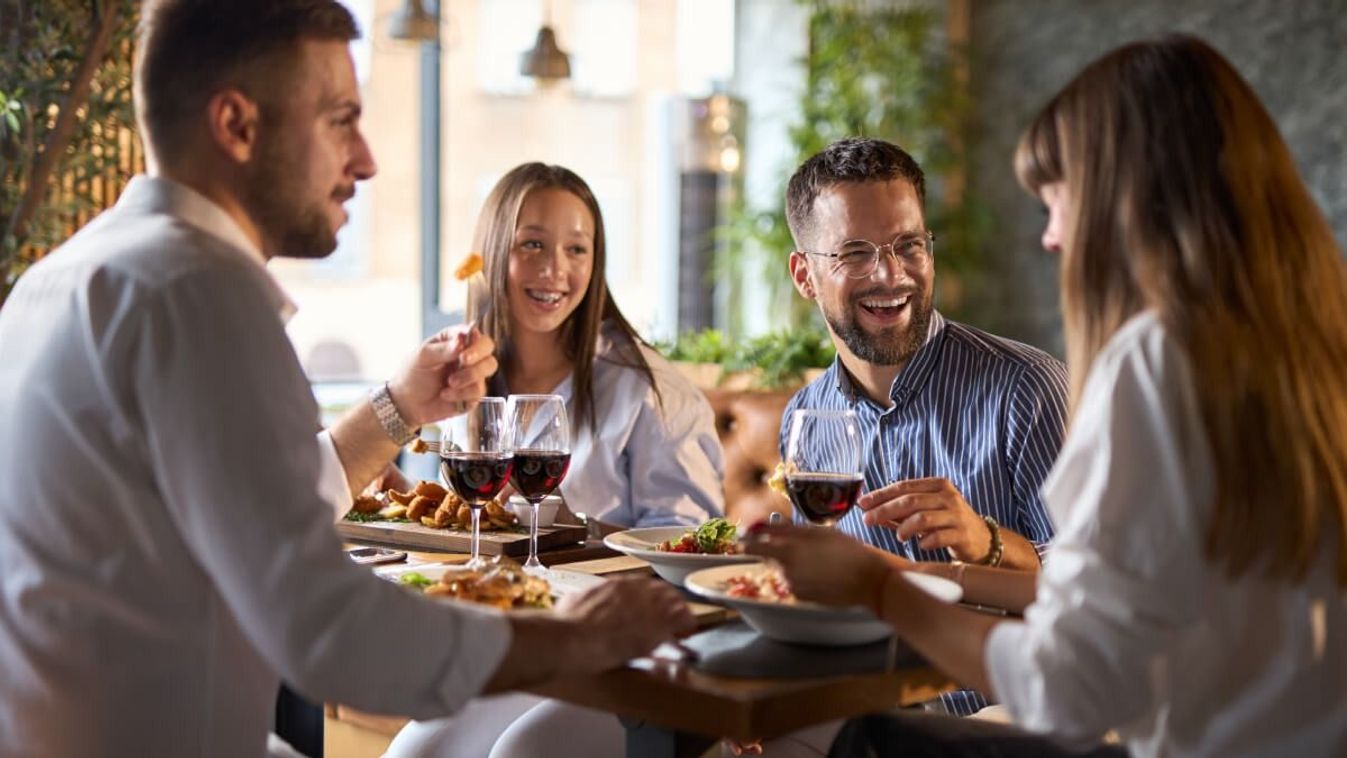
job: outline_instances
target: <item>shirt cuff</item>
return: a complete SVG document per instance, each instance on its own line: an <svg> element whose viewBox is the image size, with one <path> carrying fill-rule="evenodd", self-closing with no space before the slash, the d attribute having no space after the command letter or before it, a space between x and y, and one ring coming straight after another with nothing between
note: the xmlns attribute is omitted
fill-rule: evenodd
<svg viewBox="0 0 1347 758"><path fill-rule="evenodd" d="M1039 677L1039 672L1026 669L1025 651L1027 628L1024 623L1017 621L1008 621L996 625L987 637L984 648L984 659L995 700L1005 706L1015 724L1025 724L1024 714L1028 705L1029 690L1033 688Z"/></svg>
<svg viewBox="0 0 1347 758"><path fill-rule="evenodd" d="M440 680L439 694L442 705L450 712L458 711L470 700L482 694L489 680L498 669L512 643L513 629L508 619L502 612L492 609L471 607L465 603L456 603L451 606L459 627L453 639L463 641L448 657L447 668Z"/></svg>
<svg viewBox="0 0 1347 758"><path fill-rule="evenodd" d="M318 433L317 438L320 454L320 465L317 486L318 495L332 507L335 521L341 519L349 510L352 504L352 499L347 482L347 478L329 431L324 430Z"/></svg>

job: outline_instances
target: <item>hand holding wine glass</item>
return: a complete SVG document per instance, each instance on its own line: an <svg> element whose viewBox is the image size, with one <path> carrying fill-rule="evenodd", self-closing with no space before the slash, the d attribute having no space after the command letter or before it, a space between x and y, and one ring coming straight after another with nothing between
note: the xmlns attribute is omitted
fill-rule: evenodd
<svg viewBox="0 0 1347 758"><path fill-rule="evenodd" d="M857 417L851 410L828 410L800 409L791 414L785 464L787 493L794 507L812 523L831 526L855 504L863 484L863 458Z"/></svg>
<svg viewBox="0 0 1347 758"><path fill-rule="evenodd" d="M485 504L499 494L510 478L513 460L505 400L487 397L473 402L462 415L446 423L440 453L442 475L446 482L471 508L472 520L471 558L467 566L480 569L484 564L479 549L481 511Z"/></svg>
<svg viewBox="0 0 1347 758"><path fill-rule="evenodd" d="M568 470L570 461L570 433L564 398L557 395L510 395L508 402L508 416L511 430L514 457L511 481L515 490L530 504L532 511L530 530L530 555L523 568L531 572L541 572L546 569L537 556L539 504L560 485Z"/></svg>

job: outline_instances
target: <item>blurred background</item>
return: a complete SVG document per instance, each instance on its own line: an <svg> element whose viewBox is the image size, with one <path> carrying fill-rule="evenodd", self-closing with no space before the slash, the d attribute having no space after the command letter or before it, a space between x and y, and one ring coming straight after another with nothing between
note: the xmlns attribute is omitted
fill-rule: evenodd
<svg viewBox="0 0 1347 758"><path fill-rule="evenodd" d="M1195 32L1222 50L1249 79L1279 123L1312 190L1343 244L1347 232L1347 0L855 0L344 0L366 31L354 50L365 99L364 130L379 163L379 175L360 189L336 253L320 262L274 261L272 270L301 307L289 328L298 353L330 404L389 374L427 332L459 320L465 294L449 274L471 249L477 210L494 181L519 162L537 160L570 166L592 185L602 206L609 239L608 278L620 306L642 333L677 358L790 373L829 360L814 315L789 286L785 260L791 246L781 210L785 180L800 160L834 139L859 133L893 140L911 151L931 175L930 226L937 234L938 306L948 315L1061 354L1054 259L1040 251L1041 206L1018 189L1009 166L1014 143L1031 114L1088 60L1125 41L1175 31ZM128 0L0 2L0 234L0 298L25 268L111 202L142 161L130 109L129 66L137 4Z"/></svg>

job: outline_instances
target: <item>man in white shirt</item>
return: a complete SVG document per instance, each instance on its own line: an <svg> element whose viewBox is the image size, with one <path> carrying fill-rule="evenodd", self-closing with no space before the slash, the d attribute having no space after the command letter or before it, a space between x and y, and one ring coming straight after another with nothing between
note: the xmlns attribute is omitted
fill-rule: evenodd
<svg viewBox="0 0 1347 758"><path fill-rule="evenodd" d="M290 305L262 265L273 255L328 255L355 184L376 170L358 126L360 102L347 43L357 33L350 15L333 0L167 0L145 4L136 73L137 106L149 159L149 176L135 178L117 204L23 276L0 314L0 654L0 755L242 756L263 754L277 685L282 677L310 698L426 718L447 714L474 695L617 665L691 625L685 606L671 588L651 583L609 582L551 615L503 615L426 601L376 578L343 556L320 479L360 486L383 468L399 447L389 433L449 414L454 404L481 394L483 379L494 367L489 340L443 335L429 341L376 401L361 404L331 430L329 442L341 466L324 465L315 437L318 409L282 326Z"/></svg>

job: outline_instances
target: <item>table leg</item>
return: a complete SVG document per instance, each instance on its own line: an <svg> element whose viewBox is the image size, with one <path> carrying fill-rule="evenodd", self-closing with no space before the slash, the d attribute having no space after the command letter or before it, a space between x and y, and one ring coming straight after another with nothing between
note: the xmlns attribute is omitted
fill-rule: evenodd
<svg viewBox="0 0 1347 758"><path fill-rule="evenodd" d="M699 758L719 740L668 729L640 720L621 718L626 734L626 757L631 758Z"/></svg>

